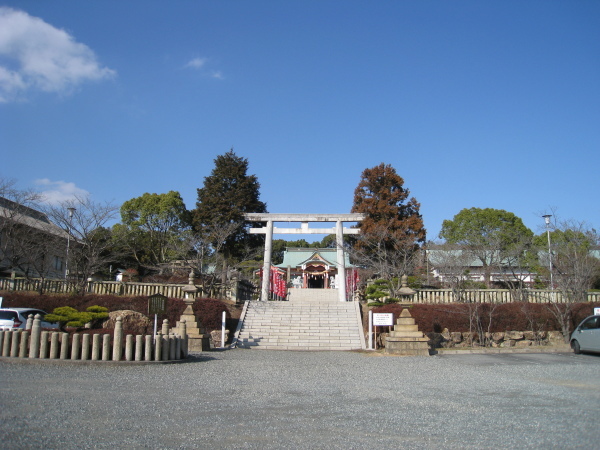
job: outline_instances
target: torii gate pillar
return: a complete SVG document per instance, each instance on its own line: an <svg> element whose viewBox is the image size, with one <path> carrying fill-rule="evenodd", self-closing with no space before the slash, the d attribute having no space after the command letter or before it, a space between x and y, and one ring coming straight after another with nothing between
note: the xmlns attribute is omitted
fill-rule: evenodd
<svg viewBox="0 0 600 450"><path fill-rule="evenodd" d="M267 301L270 289L270 274L272 250L272 239L274 233L285 234L336 234L336 239L338 267L338 277L340 281L338 288L339 300L346 301L345 255L343 241L343 234L359 234L360 230L356 228L343 228L343 222L359 222L365 218L365 214L279 214L257 213L249 213L244 215L246 220L254 222L265 222L266 226L259 228L250 228L250 234L265 234L265 244L263 272L260 301ZM301 222L301 228L277 228L273 227L274 222ZM335 228L308 228L308 222L315 222L336 223Z"/></svg>

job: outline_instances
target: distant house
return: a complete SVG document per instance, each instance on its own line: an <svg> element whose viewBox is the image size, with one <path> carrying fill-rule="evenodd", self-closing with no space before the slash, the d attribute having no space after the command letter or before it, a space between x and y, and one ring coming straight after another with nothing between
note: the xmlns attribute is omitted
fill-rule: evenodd
<svg viewBox="0 0 600 450"><path fill-rule="evenodd" d="M65 261L68 235L64 230L52 223L44 213L4 198L0 196L0 276L23 276L53 278L63 278L65 274Z"/></svg>
<svg viewBox="0 0 600 450"><path fill-rule="evenodd" d="M336 248L287 248L284 253L283 262L275 266L287 272L287 277L295 288L320 288L324 289L335 288L339 285L338 268L338 257ZM345 252L345 265L346 269L353 269L357 267L350 263L349 256Z"/></svg>
<svg viewBox="0 0 600 450"><path fill-rule="evenodd" d="M431 248L426 250L427 261L429 272L438 282L443 283L451 282L456 280L478 282L484 283L486 277L484 264L480 259L474 256L467 251L459 248L451 249ZM506 261L501 261L500 264L494 264L489 268L490 282L495 284L520 283L526 286L533 286L537 273L528 270L524 268L518 268Z"/></svg>

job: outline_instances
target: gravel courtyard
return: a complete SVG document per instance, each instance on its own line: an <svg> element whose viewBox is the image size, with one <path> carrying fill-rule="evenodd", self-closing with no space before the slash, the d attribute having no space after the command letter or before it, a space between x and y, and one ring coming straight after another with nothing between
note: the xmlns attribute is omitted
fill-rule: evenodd
<svg viewBox="0 0 600 450"><path fill-rule="evenodd" d="M194 355L188 363L159 365L136 365L16 362L4 359L0 362L0 442L3 448L81 449L86 448L344 448L596 448L600 439L600 356L565 354L446 355L427 357L392 357L364 352L298 352L255 350L227 350Z"/></svg>

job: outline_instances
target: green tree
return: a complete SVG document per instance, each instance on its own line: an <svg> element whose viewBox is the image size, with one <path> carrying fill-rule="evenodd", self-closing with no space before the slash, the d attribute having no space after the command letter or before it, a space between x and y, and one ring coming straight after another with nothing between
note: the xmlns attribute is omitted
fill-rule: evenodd
<svg viewBox="0 0 600 450"><path fill-rule="evenodd" d="M491 274L494 269L499 269L502 265L511 264L515 265L526 256L524 243L532 242L533 232L526 227L520 218L508 211L489 208L471 208L462 210L451 220L444 220L439 237L451 244L458 244L463 252L467 253L478 259L483 267L485 283L489 288L491 281Z"/></svg>
<svg viewBox="0 0 600 450"><path fill-rule="evenodd" d="M362 172L360 181L354 193L353 213L363 213L367 216L359 225L361 233L354 245L353 254L354 259L373 270L375 274L391 283L393 293L400 286L392 280L399 280L403 274L408 275L413 272L417 260L420 244L425 241L426 233L419 210L421 206L414 197L410 197L410 191L404 187L404 181L391 165L382 163L375 167L366 169Z"/></svg>
<svg viewBox="0 0 600 450"><path fill-rule="evenodd" d="M178 244L183 232L190 228L190 216L179 193L174 190L164 194L147 193L127 201L122 205L120 210L122 223L115 226L115 232L121 236L123 241L140 266L155 268L177 257L179 248Z"/></svg>
<svg viewBox="0 0 600 450"><path fill-rule="evenodd" d="M244 213L267 213L266 204L261 201L259 191L260 185L255 175L248 175L248 160L238 156L231 150L225 154L219 156L214 160L215 166L210 175L205 177L203 187L198 189L198 198L193 215L194 230L202 235L206 229L234 226L234 230L227 235L222 246L214 245L219 247L223 257L224 269L229 264L244 257L250 249L257 248L262 245L262 239L254 235L250 235L247 230L252 224L244 220ZM226 275L225 269L222 276Z"/></svg>

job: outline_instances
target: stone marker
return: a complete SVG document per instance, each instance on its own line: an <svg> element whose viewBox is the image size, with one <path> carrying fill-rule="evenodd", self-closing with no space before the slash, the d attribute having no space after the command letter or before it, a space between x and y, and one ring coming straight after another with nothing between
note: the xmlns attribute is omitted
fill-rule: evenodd
<svg viewBox="0 0 600 450"><path fill-rule="evenodd" d="M414 319L412 318L408 309L403 309L401 315L397 320L393 330L385 340L385 353L397 355L425 356L429 356L428 338L421 332L419 331Z"/></svg>

